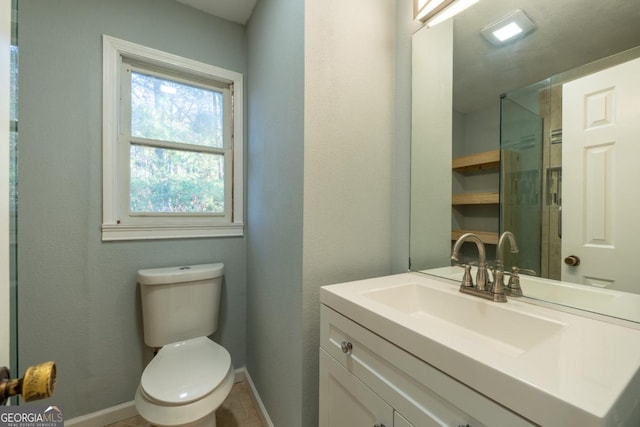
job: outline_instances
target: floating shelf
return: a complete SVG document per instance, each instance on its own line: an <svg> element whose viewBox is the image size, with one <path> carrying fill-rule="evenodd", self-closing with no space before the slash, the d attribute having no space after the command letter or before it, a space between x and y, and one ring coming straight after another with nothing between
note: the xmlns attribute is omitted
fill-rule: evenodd
<svg viewBox="0 0 640 427"><path fill-rule="evenodd" d="M459 172L483 170L484 169L495 169L499 167L500 163L500 154L499 149L461 157L455 158L452 161L452 169Z"/></svg>
<svg viewBox="0 0 640 427"><path fill-rule="evenodd" d="M473 233L477 235L484 244L497 244L499 236L497 232L478 231L470 230L452 230L451 235L451 240L454 241L458 240L463 234L468 233Z"/></svg>
<svg viewBox="0 0 640 427"><path fill-rule="evenodd" d="M474 193L456 194L452 195L452 205L470 205L493 204L499 204L499 193L495 192L490 193Z"/></svg>
<svg viewBox="0 0 640 427"><path fill-rule="evenodd" d="M452 168L454 172L462 173L473 172L488 170L498 170L500 165L500 150L494 150L452 159ZM484 193L465 193L452 195L452 205L456 206L471 205L495 205L499 204L499 192L486 192ZM497 244L499 236L497 232L472 230L454 229L451 233L451 237L452 241L456 241L465 233L473 233L477 235L484 244Z"/></svg>

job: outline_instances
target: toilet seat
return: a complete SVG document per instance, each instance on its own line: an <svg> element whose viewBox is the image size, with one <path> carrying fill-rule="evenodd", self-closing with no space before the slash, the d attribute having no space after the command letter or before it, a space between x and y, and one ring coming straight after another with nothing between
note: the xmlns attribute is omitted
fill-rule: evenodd
<svg viewBox="0 0 640 427"><path fill-rule="evenodd" d="M168 405L157 402L145 394L141 386L138 386L135 395L135 407L139 415L149 423L154 426L159 427L175 427L179 426L202 427L215 427L215 411L223 402L229 394L233 385L235 377L233 367L229 365L229 372L219 387L201 399L182 405Z"/></svg>
<svg viewBox="0 0 640 427"><path fill-rule="evenodd" d="M159 403L170 405L182 405L198 400L210 393L228 378L231 362L231 358L226 349L206 337L199 337L188 340L165 345L152 360L145 369L141 379L140 386L145 395Z"/></svg>

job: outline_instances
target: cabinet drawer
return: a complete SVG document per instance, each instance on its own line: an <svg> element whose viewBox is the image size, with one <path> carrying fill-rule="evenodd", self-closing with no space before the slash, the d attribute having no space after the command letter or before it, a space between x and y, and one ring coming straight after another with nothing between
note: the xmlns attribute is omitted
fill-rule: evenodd
<svg viewBox="0 0 640 427"><path fill-rule="evenodd" d="M338 361L347 370L366 384L385 401L404 416L408 422L417 426L435 425L448 426L469 425L473 427L507 425L511 427L533 425L526 420L440 371L324 305L321 305L321 347Z"/></svg>

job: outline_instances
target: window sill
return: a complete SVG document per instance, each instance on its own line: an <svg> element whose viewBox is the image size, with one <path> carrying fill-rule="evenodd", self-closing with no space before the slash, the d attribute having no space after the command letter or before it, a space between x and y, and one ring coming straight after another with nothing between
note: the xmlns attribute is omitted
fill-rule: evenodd
<svg viewBox="0 0 640 427"><path fill-rule="evenodd" d="M102 241L152 240L155 239L178 239L199 238L222 237L244 237L244 226L241 222L227 225L205 226L200 225L196 226L137 226L117 224L102 224Z"/></svg>

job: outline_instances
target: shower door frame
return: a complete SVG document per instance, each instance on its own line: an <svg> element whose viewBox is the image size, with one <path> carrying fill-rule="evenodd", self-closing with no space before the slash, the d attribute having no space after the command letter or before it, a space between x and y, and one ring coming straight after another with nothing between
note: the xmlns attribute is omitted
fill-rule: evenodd
<svg viewBox="0 0 640 427"><path fill-rule="evenodd" d="M0 148L0 197L0 366L9 366L11 353L11 297L10 293L9 214L9 137L10 133L9 124L10 93L9 89L10 73L10 62L9 51L11 40L11 0L0 0Z"/></svg>

